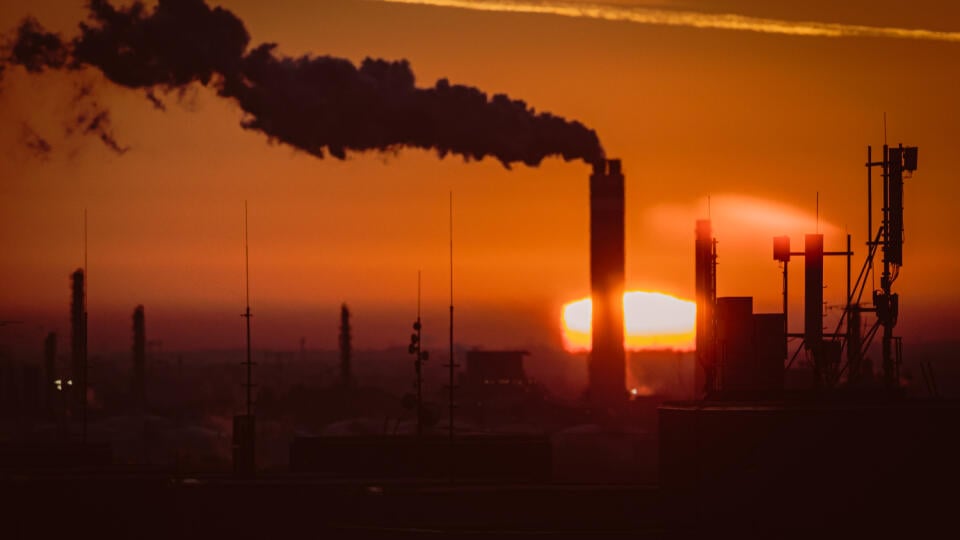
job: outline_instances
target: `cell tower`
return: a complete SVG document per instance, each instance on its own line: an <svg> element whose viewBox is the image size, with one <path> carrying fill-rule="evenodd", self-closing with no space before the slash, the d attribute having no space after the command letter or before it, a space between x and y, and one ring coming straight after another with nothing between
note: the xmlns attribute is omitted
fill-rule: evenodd
<svg viewBox="0 0 960 540"><path fill-rule="evenodd" d="M418 271L417 315L417 317L412 327L414 331L411 335L411 341L408 348L408 352L416 357L414 362L415 372L415 389L416 393L415 400L417 420L416 427L418 436L422 436L423 432L424 415L423 402L423 380L422 375L423 363L427 361L429 356L427 351L422 350L422 332L421 309L421 276Z"/></svg>
<svg viewBox="0 0 960 540"><path fill-rule="evenodd" d="M247 204L245 200L244 209L244 239L246 310L241 316L246 320L246 361L242 363L246 369L246 380L244 384L246 403L246 414L234 416L233 435L234 469L235 473L251 477L255 472L255 418L253 412L252 390L254 386L252 382L252 370L251 327L250 291L249 282L249 242Z"/></svg>
<svg viewBox="0 0 960 540"><path fill-rule="evenodd" d="M899 295L891 291L903 264L904 209L903 204L904 178L910 176L917 168L918 147L888 147L885 143L880 161L874 161L871 146L867 147L867 254L855 283L851 278L851 240L848 234L846 251L824 251L823 234L807 234L804 252L790 252L788 237L774 238L774 259L783 263L784 279L784 314L787 308L786 269L791 256L803 256L805 260L805 300L804 333L787 333L788 337L802 337L804 347L813 359L815 385L822 389L836 386L844 377L848 386L858 384L865 375L864 360L875 336L881 332L882 369L884 386L889 393L899 391L899 373L902 353L901 338L894 335L899 313ZM823 327L823 262L825 256L844 256L847 260L846 304L834 332L825 333ZM873 169L879 167L882 172L882 201L880 226L874 230L874 188ZM882 269L879 288L872 291L872 305L864 305L864 294L868 283L875 274L875 266L878 250L882 252ZM870 313L876 315L873 324L864 332L863 316ZM788 368L796 356L796 352L787 364Z"/></svg>

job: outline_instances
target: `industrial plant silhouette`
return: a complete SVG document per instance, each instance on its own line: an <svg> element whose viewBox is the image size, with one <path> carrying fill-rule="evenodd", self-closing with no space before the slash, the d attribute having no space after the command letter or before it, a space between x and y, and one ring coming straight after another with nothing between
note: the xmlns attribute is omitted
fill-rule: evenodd
<svg viewBox="0 0 960 540"><path fill-rule="evenodd" d="M772 259L783 271L783 310L756 314L752 297L718 297L724 278L717 263L722 256L709 218L690 223L696 294L696 351L625 351L624 314L628 164L606 157L596 134L578 122L534 111L523 102L442 81L432 88L417 88L408 63L368 59L359 66L331 57L278 58L271 44L252 48L242 21L228 11L197 0L166 0L151 12L138 2L126 9L91 1L92 22L70 41L25 20L3 65L33 72L94 67L120 87L145 90L158 108L164 105L152 92L196 83L210 86L250 114L242 125L317 157L405 146L534 166L550 155L589 164L591 332L586 384L575 399L562 399L551 386L527 374L535 350L490 350L456 341L451 193L449 328L426 326L418 296L408 347L372 353L353 335L350 297L328 318L337 321L337 351L266 352L259 349L248 274L244 294L245 343L224 353L163 352L150 338L149 305L133 307L130 357L94 360L89 355L86 265L69 273L69 362L62 361L55 332L36 344L35 358L1 358L0 488L7 513L0 530L24 537L87 533L114 536L155 535L398 537L475 534L643 537L857 535L898 530L927 533L950 523L953 497L938 494L960 480L960 406L937 381L932 364L921 364L928 397L908 394L902 371L908 361L896 332L901 302L895 286L904 262L904 190L919 163L917 147L884 145L878 157L867 148L868 238L861 260L850 243L831 249L818 231L805 235L802 251L791 247L789 237L774 237ZM846 260L846 299L836 329L824 328L824 266ZM804 320L788 321L788 265L803 258ZM84 120L84 129L120 150L105 113ZM632 393L626 378L639 363L652 391ZM426 334L449 335L449 350L424 350ZM245 273L257 248L245 242ZM879 266L880 288L868 291L868 282ZM882 207L871 207L878 188Z"/></svg>

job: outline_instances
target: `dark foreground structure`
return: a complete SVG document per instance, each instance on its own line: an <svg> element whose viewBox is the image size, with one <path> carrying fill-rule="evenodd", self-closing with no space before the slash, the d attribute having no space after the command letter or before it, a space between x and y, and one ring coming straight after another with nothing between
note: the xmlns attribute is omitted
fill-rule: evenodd
<svg viewBox="0 0 960 540"><path fill-rule="evenodd" d="M935 531L952 524L957 498L954 491L960 480L960 403L953 401L858 401L758 402L696 402L663 405L660 418L660 491L668 512L664 520L671 530L722 530L741 534L805 532L831 535L840 532Z"/></svg>
<svg viewBox="0 0 960 540"><path fill-rule="evenodd" d="M3 538L56 538L71 537L122 538L411 538L500 537L523 538L662 538L666 536L659 524L656 490L644 486L566 486L499 484L450 484L446 482L335 483L318 481L305 476L234 480L226 477L168 478L150 475L99 474L56 478L39 477L17 483L4 483L0 494L5 498Z"/></svg>
<svg viewBox="0 0 960 540"><path fill-rule="evenodd" d="M296 473L304 473L330 478L456 478L463 481L545 482L551 480L552 460L550 438L543 436L481 436L460 436L451 441L444 437L351 436L347 437L302 437L295 439L291 446L290 471Z"/></svg>

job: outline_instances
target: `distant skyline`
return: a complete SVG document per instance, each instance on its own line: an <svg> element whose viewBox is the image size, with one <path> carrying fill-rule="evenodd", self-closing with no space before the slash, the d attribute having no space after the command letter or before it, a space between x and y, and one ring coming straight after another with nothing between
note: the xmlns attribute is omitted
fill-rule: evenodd
<svg viewBox="0 0 960 540"><path fill-rule="evenodd" d="M238 127L242 111L205 88L192 87L182 96L158 91L168 110L160 112L141 92L115 87L93 71L31 75L11 66L0 84L0 206L0 320L27 320L27 326L0 328L0 344L36 331L39 352L43 329L68 334L69 274L82 264L82 212L89 211L89 298L91 353L128 349L132 308L143 303L148 313L147 337L171 349L241 347L243 302L243 200L250 201L251 287L254 347L295 349L302 336L312 348L335 348L340 303L350 304L358 349L404 345L415 313L417 270L423 270L426 344L444 342L448 299L447 198L453 190L458 343L496 347L561 344L562 306L589 295L587 179L591 169L582 162L548 158L538 167L514 165L510 171L492 159L469 163L421 150L347 154L347 159L317 158ZM960 300L960 258L947 242L960 190L952 162L959 146L960 43L876 37L813 37L641 24L541 14L492 12L363 0L263 2L214 1L244 20L252 45L275 41L281 54L408 60L421 88L442 78L523 100L536 109L583 122L598 133L608 156L623 160L627 201L627 288L693 298L693 220L712 214L719 242L719 296L755 296L758 311L776 311L781 304L780 272L772 256L772 236L787 234L799 250L804 234L817 228L815 201L819 191L820 228L829 249L841 249L851 233L858 262L865 251L865 145L882 146L884 112L889 142L919 146L919 169L907 183L905 263L896 288L902 295L900 331L908 342L952 339L960 317L954 308ZM922 1L909 9L893 1L779 3L748 0L614 3L763 18L960 32L960 7ZM65 134L64 124L81 82L92 85L97 102L110 110L115 137L130 150L119 156L92 138ZM72 37L85 14L81 0L7 3L0 11L0 30L7 33L29 14L51 29ZM838 304L846 284L841 261L827 265L827 304ZM33 133L49 141L52 151L40 159L25 146ZM802 274L799 263L791 278L791 304L801 309Z"/></svg>

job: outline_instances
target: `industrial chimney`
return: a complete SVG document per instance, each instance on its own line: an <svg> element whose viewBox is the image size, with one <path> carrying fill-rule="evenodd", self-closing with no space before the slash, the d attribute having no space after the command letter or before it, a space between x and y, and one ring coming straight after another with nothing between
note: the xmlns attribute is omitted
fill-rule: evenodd
<svg viewBox="0 0 960 540"><path fill-rule="evenodd" d="M143 411L145 407L145 368L146 346L144 306L138 304L133 313L133 348L132 393L132 404L137 411Z"/></svg>
<svg viewBox="0 0 960 540"><path fill-rule="evenodd" d="M341 304L341 318L339 338L340 358L340 375L341 385L345 388L351 387L353 379L351 367L352 353L352 336L350 320L350 312L346 303Z"/></svg>
<svg viewBox="0 0 960 540"><path fill-rule="evenodd" d="M84 273L83 269L78 269L71 275L71 373L74 396L73 400L75 408L80 413L85 425L86 414L87 374L87 334Z"/></svg>
<svg viewBox="0 0 960 540"><path fill-rule="evenodd" d="M625 217L624 178L619 160L604 160L596 162L590 180L590 263L592 306L592 349L589 366L589 393L591 401L600 406L615 406L626 399L623 302L625 275Z"/></svg>
<svg viewBox="0 0 960 540"><path fill-rule="evenodd" d="M57 396L56 383L56 360L57 336L55 332L49 332L44 341L44 357L43 394L47 413L53 415L56 408L56 400Z"/></svg>

